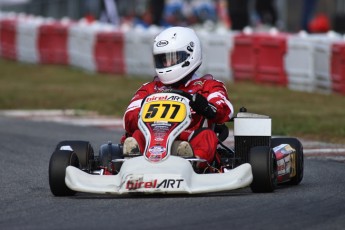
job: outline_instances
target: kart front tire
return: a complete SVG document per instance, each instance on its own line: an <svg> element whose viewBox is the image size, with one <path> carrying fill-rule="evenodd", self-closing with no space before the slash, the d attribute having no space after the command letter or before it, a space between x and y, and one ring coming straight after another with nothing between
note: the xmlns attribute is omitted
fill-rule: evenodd
<svg viewBox="0 0 345 230"><path fill-rule="evenodd" d="M290 181L285 182L284 184L291 185L298 185L302 181L304 174L304 159L303 146L301 142L296 138L290 137L277 138L279 137L275 138L271 138L271 144L272 148L273 148L280 145L281 144L288 144L293 148L295 149L296 153L296 159L295 157L296 163L295 161L296 167L296 175L293 177L291 177Z"/></svg>
<svg viewBox="0 0 345 230"><path fill-rule="evenodd" d="M91 142L86 141L74 140L65 140L67 141L63 141L59 142L56 148L56 150L58 150L62 147L60 146L70 146L77 155L79 160L80 165L82 169L90 169L90 163L94 158L94 152L93 148L90 143Z"/></svg>
<svg viewBox="0 0 345 230"><path fill-rule="evenodd" d="M66 150L55 150L50 159L49 168L49 183L51 192L56 196L73 196L76 192L68 188L65 183L66 168L69 166L79 167L79 161L77 156L75 152Z"/></svg>
<svg viewBox="0 0 345 230"><path fill-rule="evenodd" d="M250 186L252 191L256 193L264 193L273 192L277 185L277 167L275 155L272 149L268 146L257 146L250 149L249 154L249 162L252 168L253 177L253 181Z"/></svg>

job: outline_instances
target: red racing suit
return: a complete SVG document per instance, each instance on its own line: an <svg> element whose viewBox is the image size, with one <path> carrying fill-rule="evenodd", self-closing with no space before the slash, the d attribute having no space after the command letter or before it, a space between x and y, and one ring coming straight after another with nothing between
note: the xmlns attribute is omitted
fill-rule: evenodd
<svg viewBox="0 0 345 230"><path fill-rule="evenodd" d="M221 124L230 120L233 115L233 107L228 98L227 91L223 83L214 79L212 75L206 75L200 79L194 74L192 78L184 85L180 85L177 89L193 94L198 93L207 98L208 102L215 106L217 110L215 118L211 120L207 120L202 116L192 111L192 120L190 126L179 135L178 139L182 141L189 141L195 156L206 160L211 163L214 159L214 154L216 150L218 142L217 136L213 130L206 128L211 128L212 124ZM141 103L144 98L149 95L156 92L160 92L171 88L159 81L158 77L155 77L152 82L146 83L139 88L131 100L129 105L126 110L123 120L124 120L124 127L128 136L133 136L138 142L140 151L145 150L145 138L138 127L138 115L141 107Z"/></svg>

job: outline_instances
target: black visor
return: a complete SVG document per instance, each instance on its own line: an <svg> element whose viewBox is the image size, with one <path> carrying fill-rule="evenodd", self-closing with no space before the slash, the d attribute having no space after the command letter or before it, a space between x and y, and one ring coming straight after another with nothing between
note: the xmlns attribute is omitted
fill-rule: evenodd
<svg viewBox="0 0 345 230"><path fill-rule="evenodd" d="M173 66L181 63L185 61L191 55L184 51L176 51L178 52L174 52L161 54L154 55L155 67L159 69L160 68L165 68Z"/></svg>

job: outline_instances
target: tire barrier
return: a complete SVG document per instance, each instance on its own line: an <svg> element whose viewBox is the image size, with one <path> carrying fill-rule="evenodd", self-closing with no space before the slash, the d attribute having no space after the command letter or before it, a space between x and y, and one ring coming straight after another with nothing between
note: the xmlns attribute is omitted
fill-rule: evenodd
<svg viewBox="0 0 345 230"><path fill-rule="evenodd" d="M268 84L286 87L292 90L311 92L331 93L333 92L345 95L345 39L339 34L332 32L321 34L309 34L302 32L295 34L279 32L273 29L265 32L255 32L248 30L234 32L220 29L211 32L204 29L196 29L202 43L204 59L203 64L198 71L199 75L210 73L217 79L224 81L251 81L257 84ZM152 56L152 43L154 38L163 28L151 27L147 29L126 27L118 28L98 22L60 20L9 13L0 12L0 54L2 58L16 61L43 64L49 64L70 65L91 72L138 76L151 78L155 74Z"/></svg>

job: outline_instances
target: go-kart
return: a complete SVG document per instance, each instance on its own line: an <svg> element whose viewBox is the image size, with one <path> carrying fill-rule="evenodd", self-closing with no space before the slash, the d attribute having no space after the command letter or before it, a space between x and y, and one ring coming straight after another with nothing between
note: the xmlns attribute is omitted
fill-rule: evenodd
<svg viewBox="0 0 345 230"><path fill-rule="evenodd" d="M58 143L51 157L49 165L49 181L51 192L56 196L70 196L78 192L101 194L110 194L171 193L194 194L226 191L248 187L254 192L273 192L278 184L299 184L303 177L303 147L299 139L288 137L271 137L271 120L268 116L249 113L243 107L234 119L234 148L228 147L224 143L228 136L229 132L225 124L215 126L214 130L217 134L219 142L215 156L214 162L210 163L203 159L192 157L186 158L176 155L176 137L189 126L191 121L190 94L177 90L172 90L150 95L143 100L139 118L138 125L146 140L146 146L144 152L137 154L123 154L123 144L106 143L100 146L98 156L95 156L93 148L89 141L68 140ZM196 166L200 163L206 164L206 168L201 170Z"/></svg>

